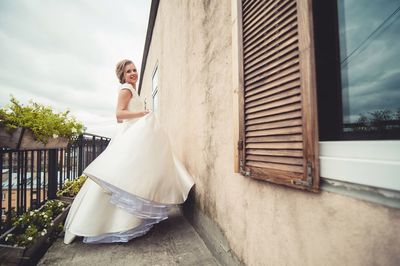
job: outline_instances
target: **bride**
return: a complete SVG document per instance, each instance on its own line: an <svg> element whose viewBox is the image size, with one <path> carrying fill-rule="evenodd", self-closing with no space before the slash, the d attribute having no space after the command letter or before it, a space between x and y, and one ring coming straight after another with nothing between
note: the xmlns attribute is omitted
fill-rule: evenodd
<svg viewBox="0 0 400 266"><path fill-rule="evenodd" d="M123 60L116 65L116 74L121 84L119 92L116 114L118 122L122 122L115 135L107 147L83 172L88 178L73 202L65 223L65 229L64 244L70 244L76 236L83 236L84 243L101 243L124 242L147 233L154 224L168 218L168 212L170 208L185 201L191 188L195 183L182 164L174 155L171 148L168 136L159 123L154 113L144 110L143 102L136 90L138 75L135 65L129 60Z"/></svg>

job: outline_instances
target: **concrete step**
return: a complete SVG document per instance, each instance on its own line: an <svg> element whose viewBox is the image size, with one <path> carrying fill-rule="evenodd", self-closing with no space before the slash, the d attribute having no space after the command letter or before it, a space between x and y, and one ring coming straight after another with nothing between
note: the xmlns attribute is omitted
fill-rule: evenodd
<svg viewBox="0 0 400 266"><path fill-rule="evenodd" d="M220 265L208 249L200 237L187 220L183 217L177 208L167 220L161 222L153 227L149 233L144 236L134 239L127 243L101 244L84 244L81 238L77 238L71 245L64 245L62 235L55 241L41 260L38 265L110 265L114 266L121 265L179 265L201 265L203 266Z"/></svg>

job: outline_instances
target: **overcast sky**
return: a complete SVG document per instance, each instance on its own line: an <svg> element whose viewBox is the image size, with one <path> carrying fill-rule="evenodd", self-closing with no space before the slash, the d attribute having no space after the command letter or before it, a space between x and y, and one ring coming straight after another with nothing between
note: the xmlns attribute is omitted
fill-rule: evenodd
<svg viewBox="0 0 400 266"><path fill-rule="evenodd" d="M400 67L399 63L400 53L400 12L397 11L400 7L400 0L381 0L367 1L361 5L359 0L339 0L339 17L341 53L341 61L347 61L342 66L342 79L344 90L343 94L345 111L344 122L356 122L360 114L367 115L371 112L379 110L390 110L394 112L400 109Z"/></svg>
<svg viewBox="0 0 400 266"><path fill-rule="evenodd" d="M33 1L27 0L0 0L0 108L8 103L10 93L23 103L28 103L29 99L51 106L58 111L69 109L74 116L85 124L88 132L105 136L112 136L116 125L114 113L116 102L118 82L114 71L116 63L123 58L133 59L139 71L141 63L151 0L89 0L63 1L39 0Z"/></svg>

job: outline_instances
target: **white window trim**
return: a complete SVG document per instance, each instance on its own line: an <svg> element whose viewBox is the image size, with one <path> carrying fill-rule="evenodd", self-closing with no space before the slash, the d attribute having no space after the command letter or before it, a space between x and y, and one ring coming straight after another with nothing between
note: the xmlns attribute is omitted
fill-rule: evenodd
<svg viewBox="0 0 400 266"><path fill-rule="evenodd" d="M319 141L320 149L320 176L324 178L356 184L365 185L374 187L400 191L400 141Z"/></svg>

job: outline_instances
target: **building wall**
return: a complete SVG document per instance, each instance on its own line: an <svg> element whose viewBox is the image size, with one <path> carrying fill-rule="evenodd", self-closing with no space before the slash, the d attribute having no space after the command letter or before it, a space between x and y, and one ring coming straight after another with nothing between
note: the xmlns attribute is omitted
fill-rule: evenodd
<svg viewBox="0 0 400 266"><path fill-rule="evenodd" d="M157 64L159 68L159 83L160 121L168 132L174 151L194 177L196 183L191 200L187 202L210 218L222 231L231 249L242 262L249 265L395 265L400 259L400 210L379 205L324 191L318 194L299 191L268 183L247 178L237 173L237 157L236 146L238 135L237 82L237 39L236 0L202 1L169 0L160 2L142 85L141 95L147 98L148 106L151 102L151 76Z"/></svg>

